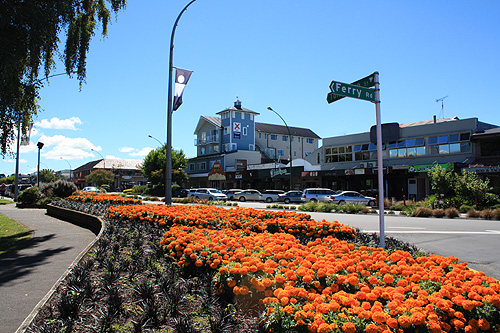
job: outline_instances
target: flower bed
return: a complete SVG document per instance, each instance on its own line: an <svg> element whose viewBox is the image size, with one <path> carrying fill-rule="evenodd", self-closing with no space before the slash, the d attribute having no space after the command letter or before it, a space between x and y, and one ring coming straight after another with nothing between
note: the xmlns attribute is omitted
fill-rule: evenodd
<svg viewBox="0 0 500 333"><path fill-rule="evenodd" d="M65 199L72 201L84 202L97 203L104 202L112 204L140 204L142 203L141 199L135 199L128 197L121 196L109 194L97 193L78 191Z"/></svg>
<svg viewBox="0 0 500 333"><path fill-rule="evenodd" d="M479 272L473 271L453 257L430 256L414 257L403 251L385 251L379 248L354 245L347 240L354 238L355 230L337 222L315 221L308 215L286 212L268 212L245 208L227 209L218 207L141 205L143 206L110 207L108 217L123 220L140 220L155 223L167 229L161 242L168 254L176 258L179 266L191 269L212 269L217 271L215 277L218 293L226 293L259 299L265 316L266 328L270 331L290 331L331 332L341 330L345 332L412 331L426 332L459 331L471 332L480 331L497 332L500 328L500 285L498 281ZM304 235L314 239L305 245L299 239Z"/></svg>

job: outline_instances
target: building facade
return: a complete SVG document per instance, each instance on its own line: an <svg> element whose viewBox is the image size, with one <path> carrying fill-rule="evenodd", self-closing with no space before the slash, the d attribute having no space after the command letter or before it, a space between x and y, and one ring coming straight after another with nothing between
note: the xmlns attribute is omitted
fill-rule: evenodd
<svg viewBox="0 0 500 333"><path fill-rule="evenodd" d="M189 159L186 171L190 179L188 187L213 187L221 189L240 188L272 188L289 189L290 167L285 166L290 163L290 159L302 159L317 149L321 138L309 129L276 125L256 122L255 120L259 113L242 107L241 101L236 100L233 106L225 109L217 113L218 117L208 116L201 116L194 133L196 135L195 144L197 148L197 156ZM292 176L299 181L304 166L296 167L292 164ZM264 171L269 177L259 177ZM288 131L290 131L292 145L290 150L290 137Z"/></svg>
<svg viewBox="0 0 500 333"><path fill-rule="evenodd" d="M433 166L438 164L450 170L460 171L463 169L467 170L481 155L480 141L483 133L498 134L498 126L481 122L477 118L461 119L454 117L439 119L434 118L433 120L397 125L395 135L390 142L384 142L383 149L384 193L386 197L403 198L421 200L431 193L431 187L426 172ZM377 166L377 148L372 135L368 132L323 139L323 145L305 158L309 163L319 165L319 171L303 174L304 178L311 184L336 190L354 190L376 195L378 191ZM499 154L497 146L493 143L488 151L492 154Z"/></svg>
<svg viewBox="0 0 500 333"><path fill-rule="evenodd" d="M103 159L89 162L71 171L72 180L79 189L81 189L86 186L93 185L87 183L85 179L90 173L96 170L101 169L107 170L113 172L115 175L114 183L110 187L111 191L123 190L124 189L131 188L136 185L145 185L147 181L142 173L141 166L143 162L142 160L123 159Z"/></svg>

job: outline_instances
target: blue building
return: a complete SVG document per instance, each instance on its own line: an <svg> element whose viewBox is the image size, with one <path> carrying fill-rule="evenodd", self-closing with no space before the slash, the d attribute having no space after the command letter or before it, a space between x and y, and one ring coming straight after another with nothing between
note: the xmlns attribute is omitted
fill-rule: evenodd
<svg viewBox="0 0 500 333"><path fill-rule="evenodd" d="M218 117L210 116L201 116L195 130L196 139L194 144L197 148L197 156L188 160L188 166L186 171L190 178L189 187L215 187L220 189L239 188L272 188L287 189L290 169L286 164L292 160L300 160L317 149L321 138L312 131L308 129L261 123L254 121L259 113L242 107L241 101L236 100L232 106L217 113ZM292 174L299 179L303 167L295 167L292 161ZM290 151L290 139L287 131L290 130L292 145L292 151ZM279 175L270 180L265 174ZM278 169L283 171L273 173L268 171Z"/></svg>

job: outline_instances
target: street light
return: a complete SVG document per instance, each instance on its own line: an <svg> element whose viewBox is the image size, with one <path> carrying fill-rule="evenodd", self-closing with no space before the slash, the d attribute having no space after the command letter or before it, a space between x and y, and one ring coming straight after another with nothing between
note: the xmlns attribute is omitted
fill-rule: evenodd
<svg viewBox="0 0 500 333"><path fill-rule="evenodd" d="M281 116L281 115L270 107L266 108L279 116L284 123L287 129L289 135L290 149L290 190L293 190L292 170L292 138L289 127L288 126L284 119Z"/></svg>
<svg viewBox="0 0 500 333"><path fill-rule="evenodd" d="M38 151L38 157L37 174L37 181L38 189L40 186L40 180L39 176L40 172L40 152L44 145L44 143L40 142L37 143Z"/></svg>
<svg viewBox="0 0 500 333"><path fill-rule="evenodd" d="M172 96L172 81L173 59L174 40L175 32L178 23L182 15L190 5L197 0L192 0L185 6L179 14L174 24L171 35L169 59L168 86L167 118L167 127L166 134L167 132L166 145L166 163L165 196L165 204L171 205L172 201L172 193L171 189L172 185L172 120L173 107Z"/></svg>
<svg viewBox="0 0 500 333"><path fill-rule="evenodd" d="M90 150L93 151L99 154L100 156L103 160L104 169L106 169L105 166L105 159L100 152L97 151L93 149Z"/></svg>
<svg viewBox="0 0 500 333"><path fill-rule="evenodd" d="M161 142L161 141L154 137L150 135L148 135L148 137L153 139L157 141L158 143L159 141L160 146L162 146L165 144Z"/></svg>
<svg viewBox="0 0 500 333"><path fill-rule="evenodd" d="M62 157L60 157L61 160L65 160L69 165L70 169L69 170L69 181L70 181L72 180L71 175L71 165L68 160L67 160Z"/></svg>

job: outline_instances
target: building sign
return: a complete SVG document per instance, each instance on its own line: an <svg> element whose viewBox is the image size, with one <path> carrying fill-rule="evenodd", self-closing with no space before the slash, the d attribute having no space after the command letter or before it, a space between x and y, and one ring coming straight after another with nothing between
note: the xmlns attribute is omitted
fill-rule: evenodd
<svg viewBox="0 0 500 333"><path fill-rule="evenodd" d="M233 125L233 132L236 133L241 133L241 123L234 122Z"/></svg>
<svg viewBox="0 0 500 333"><path fill-rule="evenodd" d="M210 181L217 180L226 180L225 171L224 173L220 162L215 162L211 169L211 170L208 175L208 180L212 180Z"/></svg>
<svg viewBox="0 0 500 333"><path fill-rule="evenodd" d="M454 164L452 163L446 163L444 164L437 164L419 165L409 166L408 171L409 172L427 172L435 166L438 165L443 168L447 171L453 171L454 169Z"/></svg>
<svg viewBox="0 0 500 333"><path fill-rule="evenodd" d="M289 175L289 174L286 169L276 168L278 169L270 169L270 174L271 178L273 178L279 176L285 175Z"/></svg>
<svg viewBox="0 0 500 333"><path fill-rule="evenodd" d="M318 177L318 171L306 171L301 173L301 177L308 177L306 176L313 177Z"/></svg>
<svg viewBox="0 0 500 333"><path fill-rule="evenodd" d="M482 167L473 167L465 168L462 170L463 172L482 173L491 173L500 172L500 166L484 166Z"/></svg>
<svg viewBox="0 0 500 333"><path fill-rule="evenodd" d="M245 160L237 159L236 162L236 169L239 170L246 170L247 168L247 160Z"/></svg>

